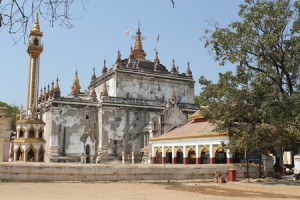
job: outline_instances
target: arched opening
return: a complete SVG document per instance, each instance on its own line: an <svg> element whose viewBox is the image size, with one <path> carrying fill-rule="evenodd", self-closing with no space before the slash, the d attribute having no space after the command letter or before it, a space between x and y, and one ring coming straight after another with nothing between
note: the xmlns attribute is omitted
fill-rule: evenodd
<svg viewBox="0 0 300 200"><path fill-rule="evenodd" d="M176 163L179 164L183 164L183 152L180 148L176 153Z"/></svg>
<svg viewBox="0 0 300 200"><path fill-rule="evenodd" d="M39 139L43 139L43 131L41 130L39 130L38 137Z"/></svg>
<svg viewBox="0 0 300 200"><path fill-rule="evenodd" d="M166 163L171 164L172 162L172 150L170 149L168 149L166 153Z"/></svg>
<svg viewBox="0 0 300 200"><path fill-rule="evenodd" d="M186 163L191 164L196 164L196 153L194 149L190 149L188 153L188 162Z"/></svg>
<svg viewBox="0 0 300 200"><path fill-rule="evenodd" d="M19 138L25 137L24 136L24 131L21 129L19 133Z"/></svg>
<svg viewBox="0 0 300 200"><path fill-rule="evenodd" d="M37 46L38 46L38 39L35 38L34 41L34 45Z"/></svg>
<svg viewBox="0 0 300 200"><path fill-rule="evenodd" d="M89 115L86 115L86 120L90 119L89 118Z"/></svg>
<svg viewBox="0 0 300 200"><path fill-rule="evenodd" d="M24 161L24 151L21 146L20 144L19 146L15 153L16 153L16 161Z"/></svg>
<svg viewBox="0 0 300 200"><path fill-rule="evenodd" d="M44 162L44 151L45 153L43 146L41 145L38 151L38 162Z"/></svg>
<svg viewBox="0 0 300 200"><path fill-rule="evenodd" d="M28 151L27 155L28 161L35 161L35 154L32 148Z"/></svg>
<svg viewBox="0 0 300 200"><path fill-rule="evenodd" d="M202 164L209 164L210 160L209 159L210 155L209 154L209 150L205 148L201 151L201 155L200 159Z"/></svg>
<svg viewBox="0 0 300 200"><path fill-rule="evenodd" d="M32 144L31 144L29 148L26 150L26 152L25 156L26 154L25 161L29 161L33 162L36 161L36 153L37 153Z"/></svg>
<svg viewBox="0 0 300 200"><path fill-rule="evenodd" d="M218 164L227 163L226 151L224 149L220 148L216 150L215 155L215 163Z"/></svg>
<svg viewBox="0 0 300 200"><path fill-rule="evenodd" d="M154 163L158 164L161 164L162 162L162 153L161 149L158 149L156 152L156 162Z"/></svg>
<svg viewBox="0 0 300 200"><path fill-rule="evenodd" d="M28 138L34 138L34 130L32 128L29 132Z"/></svg>
<svg viewBox="0 0 300 200"><path fill-rule="evenodd" d="M86 145L86 150L85 148L86 156L86 163L90 163L90 145Z"/></svg>

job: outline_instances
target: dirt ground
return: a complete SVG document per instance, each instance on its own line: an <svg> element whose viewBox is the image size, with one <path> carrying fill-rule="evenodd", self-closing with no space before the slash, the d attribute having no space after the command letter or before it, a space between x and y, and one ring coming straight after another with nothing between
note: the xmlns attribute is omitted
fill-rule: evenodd
<svg viewBox="0 0 300 200"><path fill-rule="evenodd" d="M17 199L28 200L53 200L97 200L101 199L114 200L120 199L125 200L147 200L160 199L193 200L206 199L210 200L219 199L258 199L262 200L267 199L300 199L300 183L295 182L291 184L282 182L260 183L247 183L237 182L221 184L201 181L185 181L175 182L171 181L157 182L36 182L0 182L0 200L13 200Z"/></svg>

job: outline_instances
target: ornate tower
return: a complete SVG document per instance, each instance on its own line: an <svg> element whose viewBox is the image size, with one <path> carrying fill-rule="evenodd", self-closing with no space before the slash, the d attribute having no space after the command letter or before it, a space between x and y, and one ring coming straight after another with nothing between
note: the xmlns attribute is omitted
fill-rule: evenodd
<svg viewBox="0 0 300 200"><path fill-rule="evenodd" d="M43 34L40 30L38 16L38 14L36 14L36 19L33 27L31 31L30 32L29 39L29 43L27 48L27 52L29 55L30 59L29 63L28 78L28 86L27 105L26 114L30 116L31 115L33 115L32 110L37 108L38 98L39 78L40 58L40 54L41 54L43 50L43 46L41 43L41 39L43 35Z"/></svg>
<svg viewBox="0 0 300 200"><path fill-rule="evenodd" d="M37 13L34 25L31 31L30 31L28 47L27 48L27 52L30 58L28 72L28 87L27 104L26 111L24 119L21 112L20 115L20 120L16 121L17 137L13 142L14 156L14 161L20 161L43 162L45 154L44 145L46 142L44 139L44 128L45 124L42 120L38 118L37 112L38 106L38 95L39 81L40 55L43 50L43 46L41 40L43 34L40 30L38 17Z"/></svg>

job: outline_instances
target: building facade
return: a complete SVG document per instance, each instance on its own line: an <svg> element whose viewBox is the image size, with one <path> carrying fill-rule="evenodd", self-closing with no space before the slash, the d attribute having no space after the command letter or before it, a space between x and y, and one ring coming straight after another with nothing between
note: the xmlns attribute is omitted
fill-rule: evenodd
<svg viewBox="0 0 300 200"><path fill-rule="evenodd" d="M87 93L83 93L80 85L79 74L76 70L70 93L63 97L61 94L58 80L50 86L40 91L39 104L38 108L40 115L45 123L44 133L45 145L45 162L77 162L84 156L86 162L94 162L96 158L102 162L120 162L123 152L139 155L140 149L149 143L150 138L156 136L144 131L143 131L153 119L159 118L171 99L175 101L183 116L186 118L188 114L196 111L199 107L193 103L194 93L194 82L190 68L188 63L185 73L180 73L173 60L170 71L160 63L159 57L157 51L153 60L147 60L142 44L140 27L136 33L135 42L135 46L130 51L130 55L124 59L121 58L121 54L118 50L115 63L111 67L107 67L105 60L102 69L102 74L97 76L94 69L92 73L91 80ZM158 123L162 130L161 134L170 130L169 122L165 122L161 117ZM178 126L182 125L182 122L178 122Z"/></svg>
<svg viewBox="0 0 300 200"><path fill-rule="evenodd" d="M214 125L208 122L208 120L201 115L200 111L197 112L189 116L189 122L184 125L165 134L160 136L156 137L150 139L151 144L148 149L150 153L149 155L152 164L211 164L232 163L233 159L231 154L228 149L224 146L229 144L229 137L228 132L221 131L217 129Z"/></svg>

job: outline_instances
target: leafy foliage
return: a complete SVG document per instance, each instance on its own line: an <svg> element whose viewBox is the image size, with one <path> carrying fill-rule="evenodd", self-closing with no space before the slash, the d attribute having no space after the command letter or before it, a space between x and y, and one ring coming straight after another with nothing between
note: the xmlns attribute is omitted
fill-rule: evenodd
<svg viewBox="0 0 300 200"><path fill-rule="evenodd" d="M17 106L11 105L13 106L6 104L8 103L2 102L0 100L0 107L6 107L8 111L8 118L9 118L13 119L11 121L11 129L14 130L15 130L16 125L17 117L19 113L19 108Z"/></svg>
<svg viewBox="0 0 300 200"><path fill-rule="evenodd" d="M221 128L228 129L231 134L232 150L238 150L255 149L263 152L267 152L276 148L293 149L300 144L300 126L299 122L300 112L300 98L299 94L300 84L300 33L300 20L299 15L300 1L278 0L273 1L267 0L246 0L240 7L239 15L242 21L233 22L226 28L216 27L206 41L206 45L214 54L215 59L221 66L228 62L236 65L236 73L229 72L219 75L219 81L215 84L201 76L199 81L204 88L197 101L201 104L209 106L204 112L205 116Z"/></svg>

